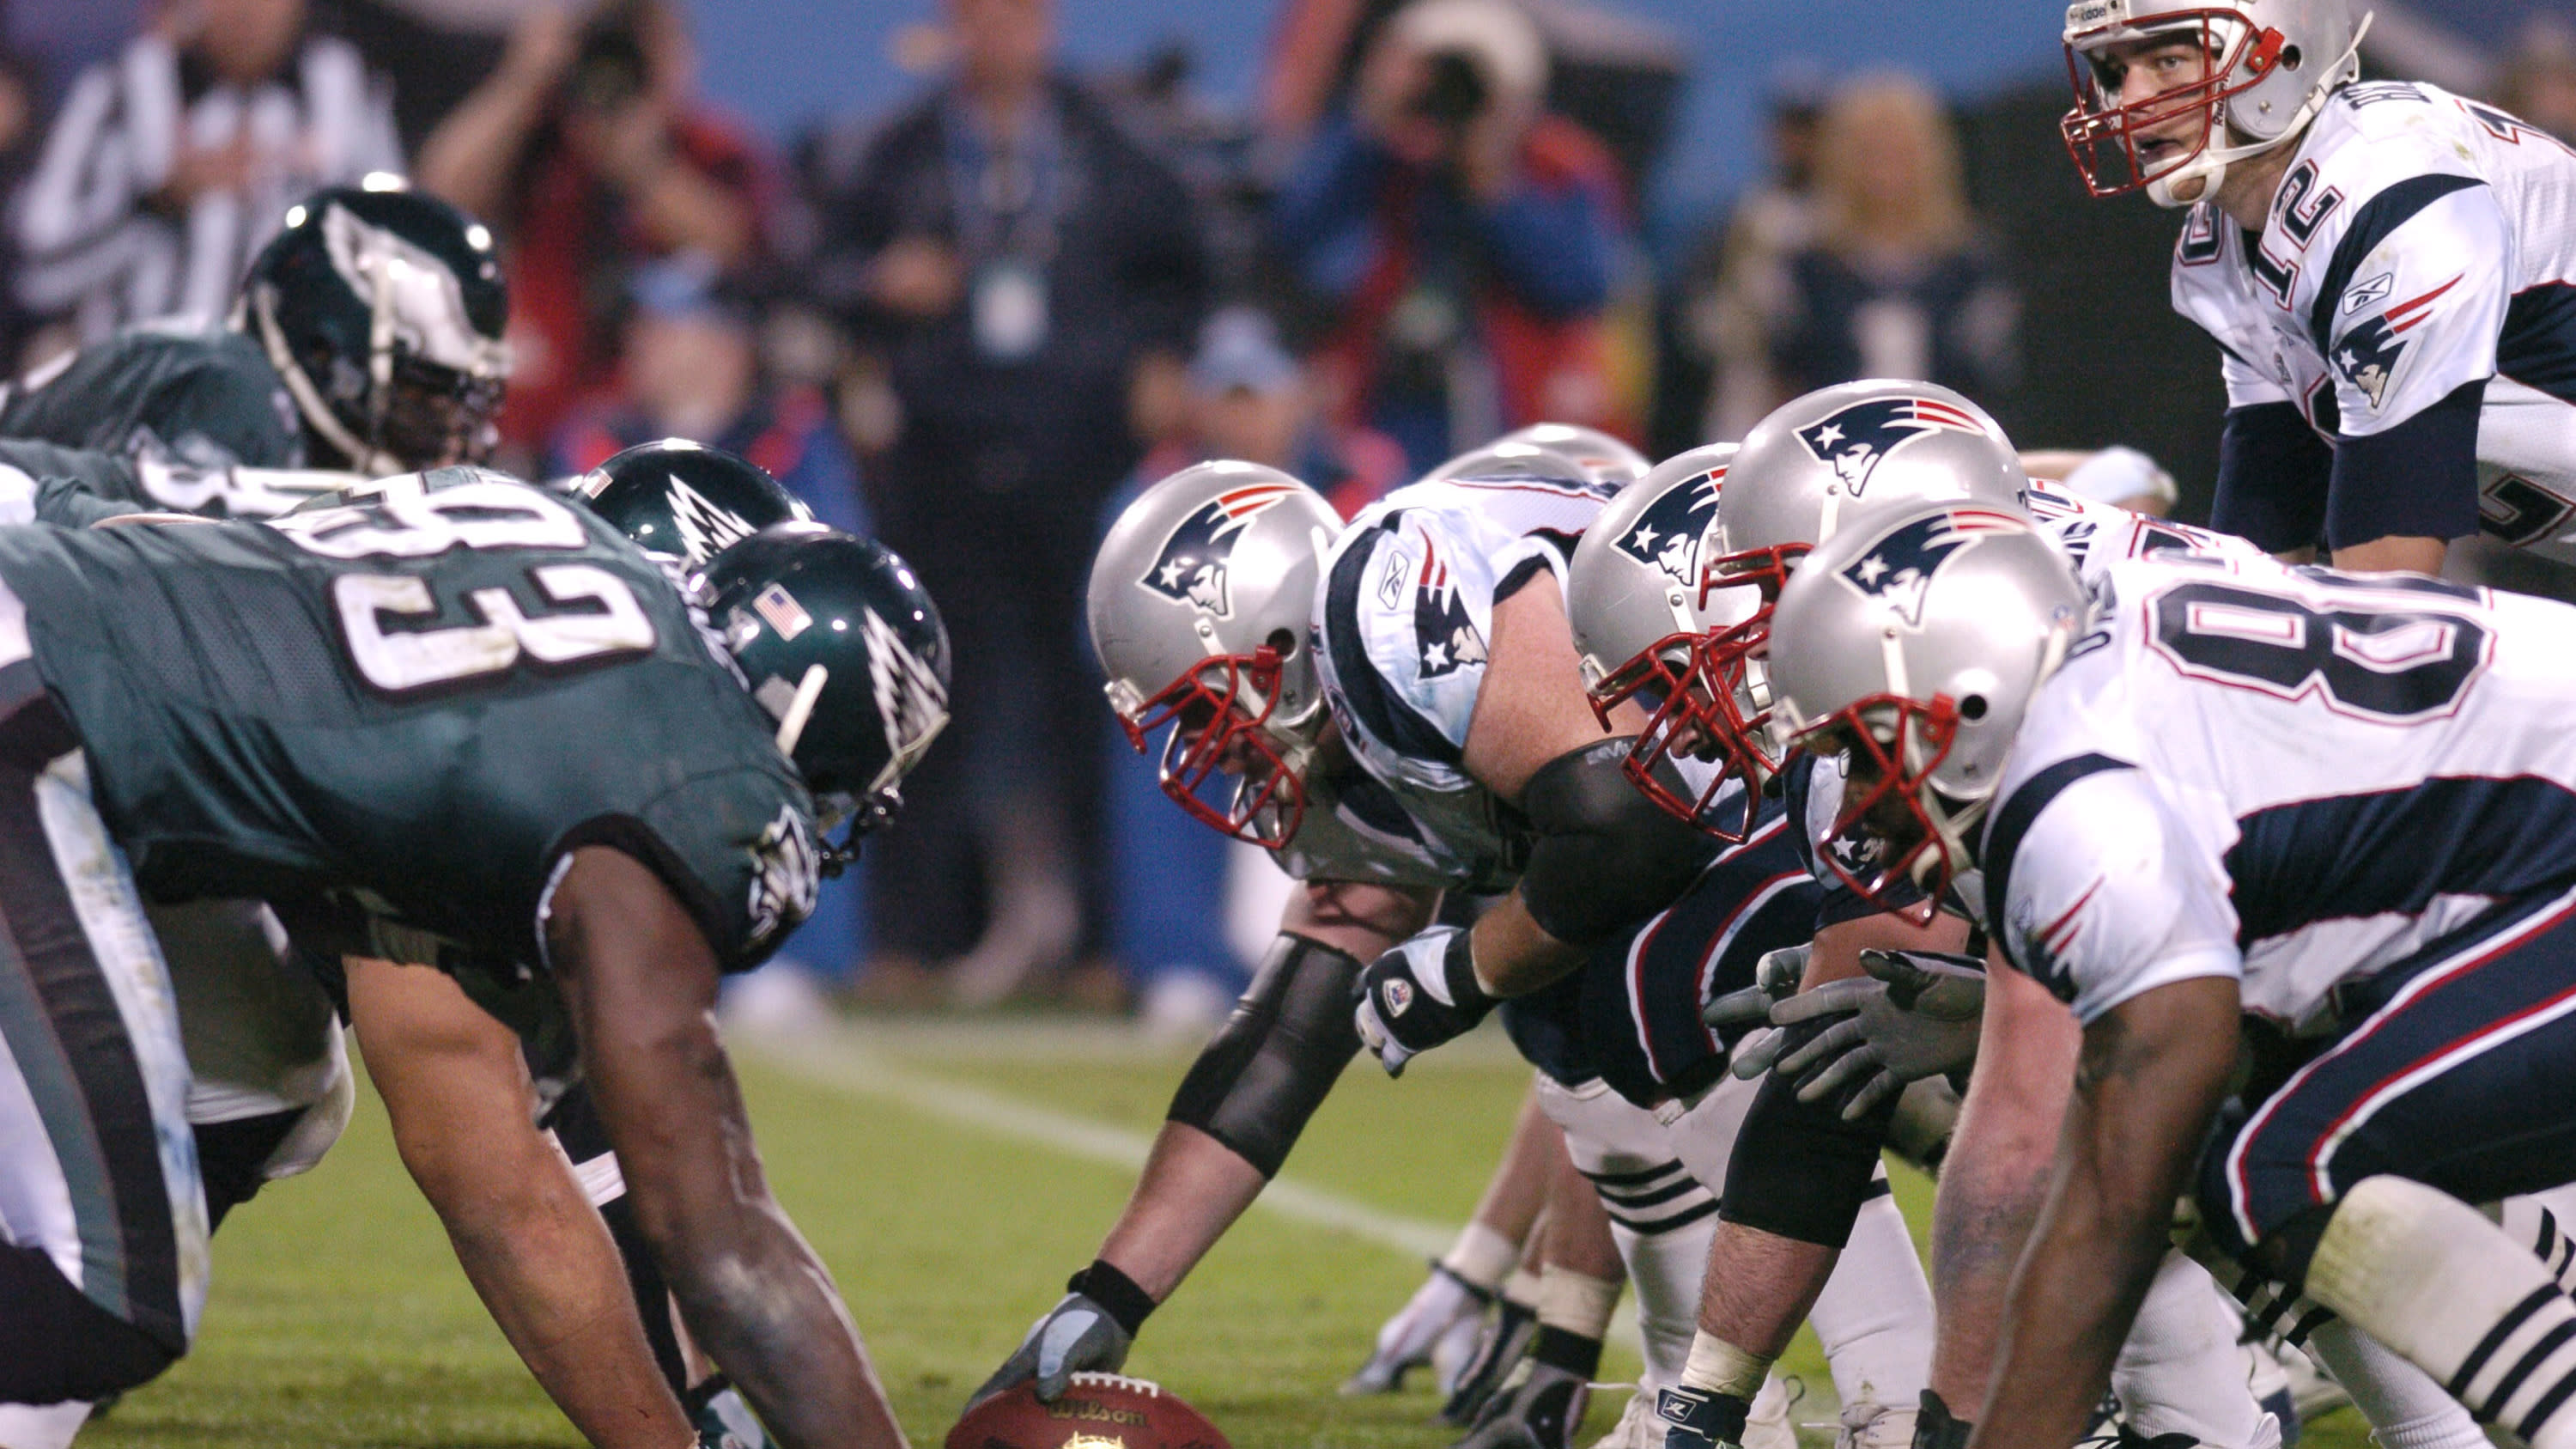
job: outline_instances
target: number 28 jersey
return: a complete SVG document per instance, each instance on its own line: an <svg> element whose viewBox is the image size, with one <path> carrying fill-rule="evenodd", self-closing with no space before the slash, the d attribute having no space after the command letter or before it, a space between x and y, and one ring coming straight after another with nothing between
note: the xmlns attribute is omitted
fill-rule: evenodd
<svg viewBox="0 0 2576 1449"><path fill-rule="evenodd" d="M615 845L652 867L691 913L728 970L756 964L811 908L817 875L810 799L706 623L654 563L597 518L533 489L497 480L260 523L0 528L0 578L23 604L36 667L83 737L97 806L153 897L248 896L285 904L334 892L482 959L536 961L539 904L558 860L582 843Z"/></svg>
<svg viewBox="0 0 2576 1449"><path fill-rule="evenodd" d="M2498 904L2576 883L2576 732L2567 727L2568 700L2576 699L2576 608L2404 575L2350 575L2241 560L2151 559L2116 565L2103 577L2095 626L2033 699L2000 784L1981 850L1988 922L2012 961L2051 987L2088 1023L2129 998L2173 981L2219 974L2240 979L2244 1009L2302 1034L2332 1029L2336 986L2377 973Z"/></svg>

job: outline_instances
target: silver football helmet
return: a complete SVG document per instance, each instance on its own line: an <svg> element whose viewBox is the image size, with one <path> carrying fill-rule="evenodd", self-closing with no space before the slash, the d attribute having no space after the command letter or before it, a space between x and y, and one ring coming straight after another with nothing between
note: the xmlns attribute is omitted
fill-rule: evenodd
<svg viewBox="0 0 2576 1449"><path fill-rule="evenodd" d="M1753 794L1739 791L1740 810L1721 810L1718 798L1727 777L1721 774L1694 796L1681 793L1655 768L1677 754L1691 754L1745 729L1751 711L1746 700L1704 692L1714 673L1699 666L1710 643L1751 618L1761 600L1751 587L1703 589L1702 554L1717 530L1721 492L1736 445L1721 443L1690 449L1657 465L1604 506L1573 553L1567 584L1569 617L1585 687L1606 729L1617 706L1635 697L1649 712L1647 726L1633 738L1623 768L1635 786L1659 807L1729 841L1742 841L1750 830Z"/></svg>
<svg viewBox="0 0 2576 1449"><path fill-rule="evenodd" d="M1321 561L1343 522L1321 495L1282 471L1246 462L1217 460L1184 469L1151 486L1118 517L1096 555L1088 586L1088 621L1110 704L1139 752L1161 730L1160 779L1165 792L1191 814L1229 835L1276 849L1294 837L1306 803L1304 774L1327 715L1307 643ZM1200 790L1220 772L1239 775L1225 808L1201 798Z"/></svg>
<svg viewBox="0 0 2576 1449"><path fill-rule="evenodd" d="M1889 906L1888 887L1909 878L1923 890L1926 918L1958 873L1975 865L1971 837L1994 796L2005 758L2036 690L2053 674L2089 620L2088 593L2060 544L2020 508L1956 501L1874 512L1811 553L1781 593L1772 622L1770 731L1775 748L1843 753L1848 777L1839 829L1856 823L1885 842L1876 880L1856 880L1838 860L1833 867L1864 897Z"/></svg>
<svg viewBox="0 0 2576 1449"><path fill-rule="evenodd" d="M1428 483L1470 478L1485 480L1521 478L1582 488L1594 487L1593 475L1577 460L1550 448L1531 443L1499 441L1452 457L1424 474L1417 482Z"/></svg>
<svg viewBox="0 0 2576 1449"><path fill-rule="evenodd" d="M1750 583L1765 602L1752 618L1703 650L1694 662L1705 674L1692 687L1709 698L1767 699L1761 659L1768 646L1771 603L1806 552L1834 538L1844 522L1887 508L1940 500L1976 501L2018 509L2028 484L2013 446L1991 417L1961 394L1924 381L1863 380L1814 391L1777 408L1748 433L1728 473L1718 544L1704 564L1708 590ZM1744 730L1716 741L1729 771L1757 786L1782 767L1756 717Z"/></svg>
<svg viewBox="0 0 2576 1449"><path fill-rule="evenodd" d="M1574 424L1540 422L1504 434L1497 443L1527 443L1552 450L1575 460L1595 482L1621 486L1643 477L1654 466L1647 457L1625 441L1603 430Z"/></svg>
<svg viewBox="0 0 2576 1449"><path fill-rule="evenodd" d="M2062 39L2077 103L2060 121L2066 146L2091 194L2100 198L2143 188L2159 206L2173 207L2214 195L2230 163L2262 153L2300 136L2334 89L2358 77L2358 48L2373 16L2366 14L2356 29L2345 0L2078 0L2068 7ZM2186 43L2198 50L2197 78L2130 104L2119 99L2128 59L2109 56L2110 48L2140 42ZM2197 177L2204 181L2189 199L2175 195L2174 185ZM2182 137L2152 134L2183 121ZM2174 146L2173 155L2150 154L2158 144Z"/></svg>

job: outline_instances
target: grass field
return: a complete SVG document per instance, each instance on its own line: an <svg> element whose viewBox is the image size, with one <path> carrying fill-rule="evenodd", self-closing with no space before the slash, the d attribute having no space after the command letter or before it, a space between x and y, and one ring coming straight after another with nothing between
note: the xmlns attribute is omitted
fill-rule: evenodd
<svg viewBox="0 0 2576 1449"><path fill-rule="evenodd" d="M778 1194L837 1275L916 1444L937 1444L963 1400L1098 1245L1187 1054L1141 1046L1125 1032L1008 1024L989 1028L880 1026L741 1054L754 1121ZM215 1244L215 1288L195 1352L168 1376L127 1399L80 1441L86 1446L501 1449L580 1442L523 1371L465 1284L437 1224L394 1158L381 1107L367 1094L346 1137L312 1175L274 1185L233 1218ZM1404 1395L1365 1400L1337 1399L1332 1388L1363 1358L1376 1325L1419 1283L1426 1248L1439 1246L1475 1199L1527 1081L1527 1069L1482 1041L1424 1061L1400 1083L1356 1067L1312 1125L1285 1177L1285 1207L1250 1213L1147 1329L1129 1370L1168 1383L1247 1449L1438 1449L1456 1436L1430 1420L1437 1401L1421 1375ZM1822 1385L1821 1365L1804 1343L1785 1367ZM1929 1185L1899 1184L1911 1218L1921 1224ZM1591 1430L1606 1430L1623 1396L1598 1395ZM2360 1445L2358 1428L2312 1437L2320 1449ZM1605 1378L1633 1377L1634 1355L1614 1348Z"/></svg>

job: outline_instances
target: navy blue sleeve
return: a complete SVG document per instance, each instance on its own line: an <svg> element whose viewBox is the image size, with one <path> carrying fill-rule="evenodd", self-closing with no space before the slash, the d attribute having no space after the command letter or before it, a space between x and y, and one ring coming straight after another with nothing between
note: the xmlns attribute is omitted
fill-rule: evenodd
<svg viewBox="0 0 2576 1449"><path fill-rule="evenodd" d="M2220 464L2210 527L2245 538L2274 553L2315 546L2324 533L2330 484L2334 478L2335 450L2320 437L2292 402L2274 402L2231 408L2226 415L2222 434Z"/></svg>
<svg viewBox="0 0 2576 1449"><path fill-rule="evenodd" d="M1607 205L1586 187L1572 184L1559 190L1542 189L1524 178L1504 199L1480 214L1480 231L1498 275L1523 304L1544 315L1563 317L1595 310L1606 302L1611 284L1612 254L1615 244Z"/></svg>
<svg viewBox="0 0 2576 1449"><path fill-rule="evenodd" d="M2485 379L2467 383L2394 427L2373 435L2344 439L2335 449L2325 526L2328 548L2340 549L2391 536L2455 539L2479 531L2476 450Z"/></svg>
<svg viewBox="0 0 2576 1449"><path fill-rule="evenodd" d="M1271 219L1272 240L1307 285L1333 298L1346 295L1357 287L1365 266L1365 244L1377 197L1392 158L1362 134L1346 115L1323 124L1307 146L1274 202Z"/></svg>

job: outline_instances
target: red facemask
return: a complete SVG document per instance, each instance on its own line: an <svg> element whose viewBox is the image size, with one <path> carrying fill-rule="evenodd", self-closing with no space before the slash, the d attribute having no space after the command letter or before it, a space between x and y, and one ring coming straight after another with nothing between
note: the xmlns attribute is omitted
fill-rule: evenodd
<svg viewBox="0 0 2576 1449"><path fill-rule="evenodd" d="M1924 702L1883 694L1861 699L1830 716L1819 729L1845 745L1847 781L1842 807L1833 827L1837 837L1856 827L1885 843L1880 869L1866 881L1846 867L1834 851L1819 852L1843 883L1870 904L1919 926L1929 924L1952 885L1957 870L1922 799L1931 775L1954 743L1961 719L1955 702L1945 695ZM1927 851L1935 852L1929 875L1921 881L1922 899L1906 899L1915 883L1914 863ZM1922 762L1911 769L1903 762L1909 738ZM1878 733L1893 725L1884 743Z"/></svg>
<svg viewBox="0 0 2576 1449"><path fill-rule="evenodd" d="M1159 782L1164 792L1191 815L1228 836L1278 850L1295 837L1307 801L1301 776L1288 765L1262 727L1274 708L1282 672L1281 656L1267 645L1249 655L1213 655L1187 670L1120 721L1137 752L1150 753L1149 736L1167 730L1160 750ZM1209 805L1198 791L1230 763L1239 767L1239 779L1224 810Z"/></svg>
<svg viewBox="0 0 2576 1449"><path fill-rule="evenodd" d="M2060 121L2065 144L2092 197L2120 195L2176 175L2207 150L2218 106L2269 77L2281 60L2286 41L2278 29L2257 30L2232 10L2174 11L2157 18L2153 34L2159 41L2195 42L2210 61L2204 78L2125 106L2115 100L2116 92L2080 49L2084 36L2067 43L2065 53L2077 103ZM2141 134L2189 115L2201 121L2185 151L2150 170L2140 154ZM2118 159L2122 174L2113 177L2110 158Z"/></svg>

